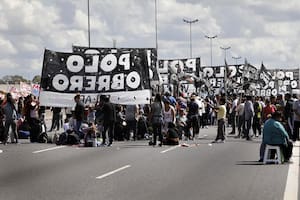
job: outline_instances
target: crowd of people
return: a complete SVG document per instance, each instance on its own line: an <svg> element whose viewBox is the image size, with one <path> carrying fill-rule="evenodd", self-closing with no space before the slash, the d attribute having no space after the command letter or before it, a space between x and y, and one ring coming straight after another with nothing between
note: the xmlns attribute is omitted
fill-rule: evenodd
<svg viewBox="0 0 300 200"><path fill-rule="evenodd" d="M0 140L5 146L7 143L10 136L10 143L18 143L19 130L22 126L27 128L25 129L30 129L30 142L38 142L38 138L41 130L40 122L43 110L39 105L39 101L37 101L36 97L32 95L28 95L26 98L20 97L18 100L14 99L10 93L7 93L5 99L0 101L1 108L0 111ZM9 136L9 130L11 130L11 134Z"/></svg>
<svg viewBox="0 0 300 200"><path fill-rule="evenodd" d="M80 98L80 94L74 96L75 107L65 109L66 117L63 124L62 108L53 107L51 110L53 114L51 128L47 131L60 130L60 127L64 127L64 132L72 133L77 136L78 140L83 140L87 142L89 137L102 137L102 145L111 146L114 140L128 140L147 139L151 138L149 145L157 146L157 136L160 146L164 144L175 145L179 143L179 140L193 140L199 136L199 129L206 128L211 125L217 125L217 130L216 137L213 143L224 143L226 139L225 127L231 127L231 131L227 135L233 135L237 138L244 138L251 141L254 137L258 137L262 135L262 152L266 144L289 146L291 146L290 139L294 141L299 140L300 114L300 99L295 95L288 94L268 97L258 97L238 95L217 95L203 98L194 93L188 97L183 94L176 97L172 96L169 92L154 95L150 105L116 105L110 102L110 96L101 94L100 101L93 105L84 105ZM18 142L18 129L20 125L18 121L29 126L30 136L31 142L37 142L40 130L40 122L43 117L44 107L40 107L37 99L31 95L25 98L19 98L16 102L9 92L1 103L1 114L0 112L1 121L5 122L0 124L2 132L1 137L2 144L7 144L8 133L11 128L11 143ZM276 141L279 144L274 144L273 139L268 133L274 132L273 128L279 124L274 122L272 126L267 122L272 120L279 121L282 126L279 131L284 139L280 142ZM291 157L287 153L285 157Z"/></svg>

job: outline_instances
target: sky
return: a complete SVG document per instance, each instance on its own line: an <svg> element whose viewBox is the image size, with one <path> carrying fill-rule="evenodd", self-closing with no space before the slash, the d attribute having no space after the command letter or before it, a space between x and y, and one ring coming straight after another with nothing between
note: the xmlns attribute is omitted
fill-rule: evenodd
<svg viewBox="0 0 300 200"><path fill-rule="evenodd" d="M158 59L178 59L194 57L201 57L201 66L210 66L212 57L212 65L224 65L225 51L219 47L231 47L226 52L226 59L228 64L242 64L246 59L251 64L259 68L263 62L267 69L280 68L278 69L299 68L300 54L300 47L298 38L300 34L300 0L176 0L157 0L157 29ZM88 0L0 0L0 78L6 75L20 75L31 80L36 74L41 76L44 48L60 52L71 52L73 45L88 46ZM155 0L89 0L90 9L90 41L92 47L112 47L115 40L116 47L145 48L156 48L155 9ZM190 33L190 25L182 20L199 20L192 24ZM217 35L217 38L210 40L204 36L212 36ZM190 49L190 38L192 42L192 53ZM233 57L242 57L235 60Z"/></svg>

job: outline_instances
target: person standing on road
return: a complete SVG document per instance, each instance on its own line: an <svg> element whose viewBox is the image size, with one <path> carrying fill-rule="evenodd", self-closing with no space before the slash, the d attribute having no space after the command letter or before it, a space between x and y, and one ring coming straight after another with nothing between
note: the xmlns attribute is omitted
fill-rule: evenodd
<svg viewBox="0 0 300 200"><path fill-rule="evenodd" d="M259 136L261 135L261 122L262 110L262 106L259 101L259 97L255 97L255 101L253 107L254 105L254 110L253 125L252 127L254 136L258 137ZM258 135L257 133L258 130Z"/></svg>
<svg viewBox="0 0 300 200"><path fill-rule="evenodd" d="M13 96L9 93L7 93L6 98L6 102L4 106L3 105L3 110L5 118L5 127L3 144L5 145L7 142L9 131L11 126L12 132L11 143L14 143L13 138L17 141L14 142L18 143L18 136L16 130L17 111L15 107L14 100L12 97Z"/></svg>
<svg viewBox="0 0 300 200"><path fill-rule="evenodd" d="M105 145L106 139L106 132L108 132L108 138L109 142L107 146L111 146L113 142L114 134L114 127L116 119L116 112L115 107L110 101L110 96L108 96L104 95L100 97L100 102L102 97L102 101L104 101L102 110L104 118L103 119L103 129L102 136L103 142L102 140L102 145Z"/></svg>
<svg viewBox="0 0 300 200"><path fill-rule="evenodd" d="M173 123L175 123L176 116L176 112L174 107L171 105L170 104L170 100L168 99L164 99L164 103L163 116L164 121L163 122L163 131L162 129L163 135L166 135L168 131L168 126L170 122Z"/></svg>
<svg viewBox="0 0 300 200"><path fill-rule="evenodd" d="M60 118L61 108L59 107L53 107L51 108L52 114L52 123L51 127L49 131L50 132L54 129L55 129L56 127L57 131L59 131L60 125Z"/></svg>
<svg viewBox="0 0 300 200"><path fill-rule="evenodd" d="M76 121L75 133L81 138L83 138L83 134L80 130L82 124L84 119L84 115L85 107L83 103L80 99L80 94L76 94L78 95L75 95L74 100L76 104L75 107L74 113L74 117Z"/></svg>
<svg viewBox="0 0 300 200"><path fill-rule="evenodd" d="M151 124L152 124L153 132L153 141L151 142L149 142L149 144L154 146L156 145L157 135L159 138L159 142L160 140L159 146L162 146L163 138L162 132L163 114L163 109L162 99L160 94L156 94L155 97L154 101L151 105L150 113L149 114L148 118Z"/></svg>
<svg viewBox="0 0 300 200"><path fill-rule="evenodd" d="M293 136L293 104L294 102L292 98L291 94L287 93L286 95L285 93L285 100L286 100L284 108L284 117L286 124L286 128L290 138L294 137Z"/></svg>
<svg viewBox="0 0 300 200"><path fill-rule="evenodd" d="M299 136L300 120L300 103L299 94L298 94L296 102L295 100L293 104L294 117L294 121L293 136L292 140L294 141L299 140Z"/></svg>
<svg viewBox="0 0 300 200"><path fill-rule="evenodd" d="M245 134L246 140L251 140L250 134L250 130L252 126L252 122L254 114L254 109L252 101L252 95L251 97L250 95L246 97L246 100L244 108L245 125Z"/></svg>
<svg viewBox="0 0 300 200"><path fill-rule="evenodd" d="M213 142L213 143L217 143L219 142L224 143L225 141L225 129L226 113L225 98L221 98L219 101L219 106L216 108L215 109L217 113L217 124L218 122L217 134L216 138Z"/></svg>
<svg viewBox="0 0 300 200"><path fill-rule="evenodd" d="M240 102L238 104L236 111L238 122L238 135L234 137L236 138L240 138L242 135L243 133L243 136L245 132L245 128L244 111L245 99L243 98L241 98Z"/></svg>
<svg viewBox="0 0 300 200"><path fill-rule="evenodd" d="M229 117L231 121L232 130L229 134L235 135L236 129L236 111L238 104L238 99L236 94L233 94L233 99L232 104L230 110L230 117Z"/></svg>
<svg viewBox="0 0 300 200"><path fill-rule="evenodd" d="M190 98L190 102L188 103L187 110L187 119L186 133L188 133L187 137L192 140L196 137L195 136L199 134L199 106L196 101L197 96L194 94L192 94ZM191 127L193 132L192 136L191 137L190 131Z"/></svg>
<svg viewBox="0 0 300 200"><path fill-rule="evenodd" d="M131 134L131 130L133 133L133 140L136 140L137 138L137 120L138 112L139 110L138 105L126 105L125 114L126 127L125 134L125 138L126 140L130 140Z"/></svg>

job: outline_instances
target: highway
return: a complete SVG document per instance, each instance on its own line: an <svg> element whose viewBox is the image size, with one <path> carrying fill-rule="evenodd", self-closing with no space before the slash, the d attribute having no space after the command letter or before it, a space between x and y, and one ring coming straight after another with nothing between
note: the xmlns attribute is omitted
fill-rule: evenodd
<svg viewBox="0 0 300 200"><path fill-rule="evenodd" d="M200 129L201 138L193 141L183 141L177 146L152 147L147 145L147 140L116 142L110 147L93 147L87 148L75 146L58 146L51 144L30 143L26 140L21 140L21 144L0 145L0 199L11 200L51 200L55 199L86 200L102 199L109 200L156 200L161 199L184 200L266 200L299 199L299 143L294 143L293 163L277 165L273 164L264 165L258 161L258 157L261 138L255 138L252 142L228 136L226 142L221 144L211 144L216 135L216 127L210 127L206 129Z"/></svg>

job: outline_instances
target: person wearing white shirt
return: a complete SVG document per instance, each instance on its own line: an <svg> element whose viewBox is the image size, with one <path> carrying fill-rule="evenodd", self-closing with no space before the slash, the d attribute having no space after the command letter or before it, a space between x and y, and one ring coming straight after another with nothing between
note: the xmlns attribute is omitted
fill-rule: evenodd
<svg viewBox="0 0 300 200"><path fill-rule="evenodd" d="M230 111L230 115L232 130L229 134L235 134L236 130L236 111L238 104L238 99L236 94L233 94L233 98L232 105Z"/></svg>

